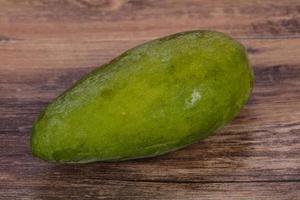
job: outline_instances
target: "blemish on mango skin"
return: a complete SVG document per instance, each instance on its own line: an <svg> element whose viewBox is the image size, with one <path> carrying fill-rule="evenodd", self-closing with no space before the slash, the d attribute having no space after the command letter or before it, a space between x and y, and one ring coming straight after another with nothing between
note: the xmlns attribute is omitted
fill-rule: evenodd
<svg viewBox="0 0 300 200"><path fill-rule="evenodd" d="M245 50L241 44L224 34L210 31L192 31L172 35L149 42L129 50L107 64L87 75L49 105L35 123L32 138L32 150L34 155L42 159L62 163L83 163L99 161L116 161L156 156L181 148L213 134L214 131L230 121L237 115L249 97L252 88L253 74Z"/></svg>
<svg viewBox="0 0 300 200"><path fill-rule="evenodd" d="M191 95L188 99L185 100L185 108L187 109L192 108L201 100L202 96L200 92L196 89L194 89Z"/></svg>

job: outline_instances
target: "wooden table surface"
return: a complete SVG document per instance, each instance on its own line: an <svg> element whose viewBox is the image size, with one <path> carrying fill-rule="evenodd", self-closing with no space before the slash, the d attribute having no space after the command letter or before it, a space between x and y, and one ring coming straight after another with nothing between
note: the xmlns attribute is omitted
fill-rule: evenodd
<svg viewBox="0 0 300 200"><path fill-rule="evenodd" d="M215 199L242 200L247 199L300 200L300 0L294 0L236 0L59 0L0 0L0 199L124 199ZM255 87L251 100L236 119L216 135L189 147L160 157L115 163L98 163L83 165L57 165L48 163L33 157L30 151L30 141L31 127L39 112L53 99L86 73L117 56L125 50L145 41L176 32L195 29L208 29L226 32L243 43L247 48L256 76Z"/></svg>

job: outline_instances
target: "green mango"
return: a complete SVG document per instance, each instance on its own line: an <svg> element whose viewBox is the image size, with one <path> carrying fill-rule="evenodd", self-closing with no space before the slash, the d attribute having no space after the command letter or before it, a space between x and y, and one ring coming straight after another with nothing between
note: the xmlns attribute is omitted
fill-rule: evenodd
<svg viewBox="0 0 300 200"><path fill-rule="evenodd" d="M245 48L238 42L223 33L208 31L191 31L172 35L151 41L129 50L118 57L87 75L55 100L41 113L34 125L31 143L33 154L41 159L63 163L84 163L98 161L116 161L156 156L185 147L209 136L217 129L222 127L236 116L247 101L251 93L253 82L253 72L248 60Z"/></svg>

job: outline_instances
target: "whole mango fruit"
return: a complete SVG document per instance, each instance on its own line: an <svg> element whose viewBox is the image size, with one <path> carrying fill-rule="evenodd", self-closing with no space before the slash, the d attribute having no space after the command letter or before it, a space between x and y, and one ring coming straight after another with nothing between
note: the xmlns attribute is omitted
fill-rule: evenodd
<svg viewBox="0 0 300 200"><path fill-rule="evenodd" d="M232 120L239 112L248 99L252 90L253 80L253 72L248 60L245 49L240 43L223 33L208 31L189 31L175 34L151 41L131 49L127 51L107 64L100 67L78 81L75 85L53 101L40 115L34 125L31 143L33 154L41 159L63 163L84 163L98 161L116 161L156 156L187 146L209 136L216 130Z"/></svg>

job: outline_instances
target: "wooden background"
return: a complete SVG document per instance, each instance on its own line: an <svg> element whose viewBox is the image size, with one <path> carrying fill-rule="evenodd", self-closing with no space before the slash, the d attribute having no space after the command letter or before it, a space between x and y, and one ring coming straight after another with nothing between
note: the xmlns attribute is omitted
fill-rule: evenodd
<svg viewBox="0 0 300 200"><path fill-rule="evenodd" d="M0 199L144 199L211 199L246 200L251 199L300 200L300 0L234 0L59 0L0 0ZM222 31L230 34L241 42L247 47L256 74L256 83L252 98L237 118L217 135L187 148L161 157L116 163L98 163L83 165L55 165L34 158L29 151L31 125L40 111L53 99L86 73L115 57L125 50L145 41L172 33L195 29L206 29Z"/></svg>

